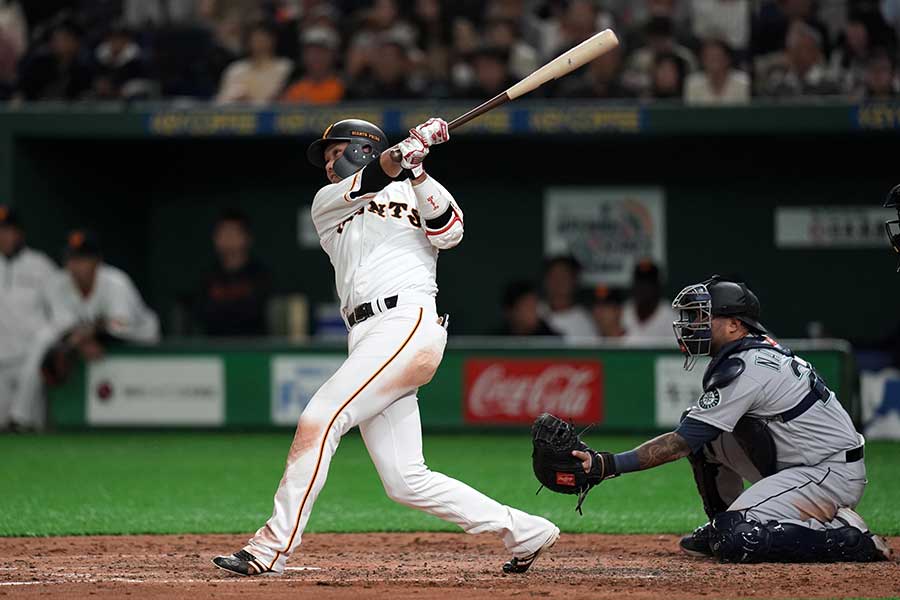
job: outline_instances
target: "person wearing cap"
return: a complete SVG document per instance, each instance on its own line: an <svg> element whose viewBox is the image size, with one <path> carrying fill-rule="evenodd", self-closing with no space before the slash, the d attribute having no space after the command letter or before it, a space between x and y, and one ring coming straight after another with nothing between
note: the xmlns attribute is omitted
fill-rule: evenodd
<svg viewBox="0 0 900 600"><path fill-rule="evenodd" d="M559 332L551 328L540 315L539 310L540 303L537 289L531 282L523 281L515 281L505 287L502 299L504 319L503 325L496 331L494 335L507 336L560 336Z"/></svg>
<svg viewBox="0 0 900 600"><path fill-rule="evenodd" d="M595 290L592 314L597 332L602 339L621 339L625 337L626 333L623 322L623 311L626 295L623 290L599 284Z"/></svg>
<svg viewBox="0 0 900 600"><path fill-rule="evenodd" d="M65 376L71 356L76 353L86 360L100 359L107 344L117 341L144 343L156 343L159 339L159 325L157 317L145 304L130 277L120 269L104 263L98 237L90 230L76 229L69 234L63 252L64 270L51 279L44 291L44 296L50 310L50 320L33 338L20 375L20 384L13 401L12 420L24 428L41 429L45 423L45 412L42 397L42 376L53 384Z"/></svg>
<svg viewBox="0 0 900 600"><path fill-rule="evenodd" d="M627 333L626 340L630 342L645 343L657 341L666 345L671 344L672 323L676 317L670 302L662 296L662 285L659 267L650 260L645 259L638 262L634 269L632 281L631 298L624 306L623 323Z"/></svg>
<svg viewBox="0 0 900 600"><path fill-rule="evenodd" d="M593 320L589 311L577 302L578 283L581 267L577 260L571 256L555 256L546 261L544 271L544 287L545 301L539 305L539 314L547 323L551 329L558 332L570 341L579 338L594 338L596 334Z"/></svg>
<svg viewBox="0 0 900 600"><path fill-rule="evenodd" d="M291 60L276 55L277 30L272 25L260 21L251 28L247 41L248 57L230 64L223 73L216 102L220 104L244 104L263 105L274 101L282 91L294 66Z"/></svg>
<svg viewBox="0 0 900 600"><path fill-rule="evenodd" d="M25 234L20 217L14 208L0 204L0 431L16 428L16 424L11 421L10 412L15 391L19 386L19 375L28 350L29 340L46 324L49 317L49 310L43 299L42 290L57 272L57 267L44 253L25 246Z"/></svg>
<svg viewBox="0 0 900 600"><path fill-rule="evenodd" d="M679 314L673 325L676 338L685 356L685 369L690 370L699 356L713 357L702 377L703 393L684 414L678 428L622 453L574 451L593 485L624 473L649 469L687 457L709 522L680 540L681 550L695 558L715 558L724 562L864 562L890 560L892 552L884 539L871 533L862 517L854 511L867 485L863 439L837 397L811 364L774 340L760 320L760 301L745 283L725 280L715 275L705 281L684 287L672 304Z"/></svg>
<svg viewBox="0 0 900 600"><path fill-rule="evenodd" d="M285 103L310 104L333 104L342 100L345 93L345 86L335 69L336 54L339 47L339 39L335 30L325 27L313 27L304 32L301 38L302 46L302 72L297 80L290 84L281 97L281 101Z"/></svg>

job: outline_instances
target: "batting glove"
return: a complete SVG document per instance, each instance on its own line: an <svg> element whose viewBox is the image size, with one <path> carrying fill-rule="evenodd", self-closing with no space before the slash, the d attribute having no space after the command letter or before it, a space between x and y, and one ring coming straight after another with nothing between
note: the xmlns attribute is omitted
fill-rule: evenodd
<svg viewBox="0 0 900 600"><path fill-rule="evenodd" d="M431 118L424 123L417 126L409 131L410 136L418 139L427 147L443 143L449 140L449 133L448 124L443 120L439 118Z"/></svg>
<svg viewBox="0 0 900 600"><path fill-rule="evenodd" d="M428 147L417 137L411 136L397 144L397 149L400 151L401 159L400 163L403 168L415 171L421 171L421 164L429 152Z"/></svg>

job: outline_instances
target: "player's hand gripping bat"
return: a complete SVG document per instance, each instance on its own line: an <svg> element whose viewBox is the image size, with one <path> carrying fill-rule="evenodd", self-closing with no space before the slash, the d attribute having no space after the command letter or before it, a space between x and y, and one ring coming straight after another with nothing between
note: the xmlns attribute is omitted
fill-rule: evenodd
<svg viewBox="0 0 900 600"><path fill-rule="evenodd" d="M548 81L558 79L615 48L619 43L617 36L612 30L607 29L592 36L546 64L506 90L448 123L448 129L455 129L487 112L536 89ZM399 150L392 149L391 156L396 162L400 162L401 154Z"/></svg>

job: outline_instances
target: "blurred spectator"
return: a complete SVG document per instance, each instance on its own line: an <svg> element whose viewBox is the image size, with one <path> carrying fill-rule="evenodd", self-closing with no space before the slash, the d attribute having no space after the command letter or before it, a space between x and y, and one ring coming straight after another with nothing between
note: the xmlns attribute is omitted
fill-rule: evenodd
<svg viewBox="0 0 900 600"><path fill-rule="evenodd" d="M420 91L413 88L409 74L412 66L407 45L396 36L388 35L379 39L367 62L367 66L350 86L347 93L348 98L369 100L380 99L407 99L421 96Z"/></svg>
<svg viewBox="0 0 900 600"><path fill-rule="evenodd" d="M546 301L540 304L538 310L541 317L546 320L550 327L568 339L594 337L596 333L590 312L584 307L578 304L577 299L579 277L581 268L578 262L572 256L560 256L547 259L544 269L544 293Z"/></svg>
<svg viewBox="0 0 900 600"><path fill-rule="evenodd" d="M632 281L631 298L625 305L623 321L627 341L660 340L666 339L674 343L672 324L676 317L670 301L662 296L662 284L659 268L651 261L646 259L639 262L634 269Z"/></svg>
<svg viewBox="0 0 900 600"><path fill-rule="evenodd" d="M466 88L457 91L455 95L461 97L479 99L488 99L503 91L512 85L514 81L509 70L509 63L508 54L504 49L489 47L481 47L473 55L471 61L474 77L472 84Z"/></svg>
<svg viewBox="0 0 900 600"><path fill-rule="evenodd" d="M224 72L216 102L223 104L246 103L253 104L265 104L273 101L283 89L292 69L292 61L275 55L277 33L273 25L261 22L253 26L249 33L248 42L248 58L234 62Z"/></svg>
<svg viewBox="0 0 900 600"><path fill-rule="evenodd" d="M53 277L45 289L51 320L32 338L20 375L20 386L15 395L11 414L12 420L24 428L43 428L45 413L41 390L42 378L50 384L58 384L65 380L75 358L79 356L85 360L96 360L103 356L106 346L117 341L153 343L159 340L159 325L157 317L144 303L131 279L122 271L103 262L100 244L95 234L86 230L75 230L70 233L63 253L65 270Z"/></svg>
<svg viewBox="0 0 900 600"><path fill-rule="evenodd" d="M55 265L45 254L25 246L25 233L16 209L0 204L0 280L2 287L0 294L0 432L17 426L11 423L10 412L15 391L19 386L21 370L27 354L30 340L46 325L49 315L42 293L44 288L58 271Z"/></svg>
<svg viewBox="0 0 900 600"><path fill-rule="evenodd" d="M353 82L367 77L366 72L377 70L379 63L386 62L381 53L388 41L399 46L403 53L404 68L409 68L409 51L415 42L416 34L412 26L401 16L397 0L374 0L367 9L358 12L358 17L349 29L352 33L346 60L346 76Z"/></svg>
<svg viewBox="0 0 900 600"><path fill-rule="evenodd" d="M509 284L503 292L504 325L497 331L496 335L513 336L559 336L557 332L551 329L538 313L539 298L535 286L528 282L520 281Z"/></svg>
<svg viewBox="0 0 900 600"><path fill-rule="evenodd" d="M253 241L248 217L239 211L230 210L222 214L216 222L213 233L213 242L216 254L216 263L212 271L205 279L197 308L198 318L206 334L212 336L266 336L266 309L270 291L270 276L264 265L250 255Z"/></svg>
<svg viewBox="0 0 900 600"><path fill-rule="evenodd" d="M690 50L677 43L674 33L673 21L667 17L654 17L648 21L644 29L644 38L646 45L633 51L627 60L624 84L631 89L641 93L652 92L652 87L657 55L666 54L674 54L679 57L685 66L687 72L693 72L696 68L696 62Z"/></svg>
<svg viewBox="0 0 900 600"><path fill-rule="evenodd" d="M416 32L415 45L424 52L422 68L429 75L430 79L445 82L449 80L450 57L450 51L452 43L452 24L448 13L440 0L416 0L413 12L413 21Z"/></svg>
<svg viewBox="0 0 900 600"><path fill-rule="evenodd" d="M674 100L681 101L684 96L685 81L687 73L686 63L675 53L660 53L655 56L650 93L650 97L654 99Z"/></svg>
<svg viewBox="0 0 900 600"><path fill-rule="evenodd" d="M82 54L82 30L74 21L64 20L55 25L52 29L48 46L37 50L35 55L22 60L19 90L25 100L78 100L91 89L93 73L89 63Z"/></svg>
<svg viewBox="0 0 900 600"><path fill-rule="evenodd" d="M817 30L803 22L797 21L789 28L783 57L767 69L762 90L765 95L785 97L811 95L824 95L835 94L839 92L838 86L830 77L825 64L821 35Z"/></svg>
<svg viewBox="0 0 900 600"><path fill-rule="evenodd" d="M633 94L621 83L622 69L622 50L618 47L589 63L584 73L579 76L571 76L562 80L553 94L560 97L579 98L627 98Z"/></svg>
<svg viewBox="0 0 900 600"><path fill-rule="evenodd" d="M755 56L761 56L785 49L789 30L793 24L800 22L806 24L818 34L819 45L824 54L829 54L829 30L816 16L814 0L772 0L762 3L752 24L751 43L752 51Z"/></svg>
<svg viewBox="0 0 900 600"><path fill-rule="evenodd" d="M338 36L333 30L322 27L317 27L305 31L302 37L302 59L303 71L299 79L289 85L282 96L281 101L289 103L318 104L330 104L338 102L344 97L345 87L335 68L336 54L339 44Z"/></svg>
<svg viewBox="0 0 900 600"><path fill-rule="evenodd" d="M521 38L518 23L512 19L495 18L486 23L484 36L486 45L495 48L505 50L508 57L508 68L510 72L517 80L525 77L541 66L538 52Z"/></svg>
<svg viewBox="0 0 900 600"><path fill-rule="evenodd" d="M623 322L624 306L626 295L623 290L611 288L601 285L595 289L594 301L592 310L592 314L596 330L602 339L616 339L625 337L626 333Z"/></svg>
<svg viewBox="0 0 900 600"><path fill-rule="evenodd" d="M883 48L877 48L871 54L866 66L864 77L865 87L863 98L867 100L885 100L898 98L898 85L896 73L896 63L893 57Z"/></svg>
<svg viewBox="0 0 900 600"><path fill-rule="evenodd" d="M9 99L14 93L17 75L17 64L26 51L28 39L27 32L27 24L18 2L13 1L0 3L0 100Z"/></svg>
<svg viewBox="0 0 900 600"><path fill-rule="evenodd" d="M748 49L750 38L750 0L690 0L693 36L699 39L717 38L727 43L729 47L736 51L742 52Z"/></svg>
<svg viewBox="0 0 900 600"><path fill-rule="evenodd" d="M849 95L859 95L865 86L865 72L871 48L871 41L867 25L860 15L853 14L849 18L843 35L832 52L829 66L830 76L840 87L841 91Z"/></svg>
<svg viewBox="0 0 900 600"><path fill-rule="evenodd" d="M131 31L121 26L113 26L108 32L104 40L95 50L96 73L93 84L94 96L99 99L110 99L148 97L153 93L151 82L147 80L145 65L140 47L135 43Z"/></svg>
<svg viewBox="0 0 900 600"><path fill-rule="evenodd" d="M733 55L731 50L724 42L714 39L708 39L703 42L700 55L702 71L689 75L686 82L685 97L686 104L697 105L724 104L745 104L750 102L751 87L749 75L733 67Z"/></svg>

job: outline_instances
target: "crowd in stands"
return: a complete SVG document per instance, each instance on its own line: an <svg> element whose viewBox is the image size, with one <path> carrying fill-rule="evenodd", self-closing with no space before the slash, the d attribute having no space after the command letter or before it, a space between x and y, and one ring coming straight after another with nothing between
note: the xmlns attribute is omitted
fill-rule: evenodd
<svg viewBox="0 0 900 600"><path fill-rule="evenodd" d="M620 35L621 47L538 93L548 97L682 101L691 104L748 102L751 97L780 98L831 96L857 100L896 98L900 0L209 0L0 0L0 98L16 101L49 101L191 99L228 104L326 104L340 101L429 98L487 98L600 29L611 27Z"/></svg>

